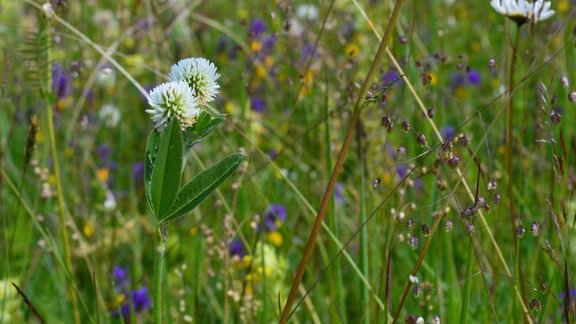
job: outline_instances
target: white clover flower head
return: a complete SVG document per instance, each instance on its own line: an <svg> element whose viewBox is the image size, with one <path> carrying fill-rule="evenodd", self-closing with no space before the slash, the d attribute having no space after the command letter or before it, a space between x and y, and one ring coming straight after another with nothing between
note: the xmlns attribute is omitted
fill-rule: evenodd
<svg viewBox="0 0 576 324"><path fill-rule="evenodd" d="M419 282L419 278L417 276L409 275L409 281L413 284L418 284Z"/></svg>
<svg viewBox="0 0 576 324"><path fill-rule="evenodd" d="M551 5L551 1L537 0L533 2L529 2L526 0L492 0L491 5L497 12L511 19L520 25L530 21L534 23L545 20L551 17L555 14L555 10L550 10Z"/></svg>
<svg viewBox="0 0 576 324"><path fill-rule="evenodd" d="M161 84L152 89L149 94L148 102L152 109L145 110L152 115L152 120L156 123L154 127L161 131L165 128L169 121L173 118L177 118L183 130L184 129L193 125L199 112L198 101L192 90L185 81L174 81Z"/></svg>
<svg viewBox="0 0 576 324"><path fill-rule="evenodd" d="M193 94L197 97L198 102L201 107L210 102L213 101L220 87L216 81L221 76L217 72L215 65L206 59L204 58L188 58L180 60L180 61L172 66L169 76L171 81L185 81L192 90Z"/></svg>
<svg viewBox="0 0 576 324"><path fill-rule="evenodd" d="M121 118L121 114L119 108L112 104L107 104L103 106L99 112L99 117L104 123L107 127L109 127L113 128L117 126Z"/></svg>
<svg viewBox="0 0 576 324"><path fill-rule="evenodd" d="M55 12L50 2L47 2L42 5L42 7L43 11L47 19L51 19L55 16Z"/></svg>
<svg viewBox="0 0 576 324"><path fill-rule="evenodd" d="M300 6L299 6L297 10L297 16L301 19L308 21L315 21L318 17L318 10L315 5L309 4L304 4Z"/></svg>

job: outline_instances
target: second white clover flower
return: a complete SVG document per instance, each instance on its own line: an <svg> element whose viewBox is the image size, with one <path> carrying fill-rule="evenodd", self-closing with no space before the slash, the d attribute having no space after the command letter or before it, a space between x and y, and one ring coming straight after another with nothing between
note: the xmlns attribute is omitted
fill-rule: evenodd
<svg viewBox="0 0 576 324"><path fill-rule="evenodd" d="M180 61L172 66L169 76L170 80L175 81L185 81L190 87L194 95L198 98L198 102L201 107L214 100L217 93L220 87L216 81L220 76L217 72L215 65L206 59L202 58L188 58L180 60Z"/></svg>
<svg viewBox="0 0 576 324"><path fill-rule="evenodd" d="M186 82L182 81L174 81L159 85L149 92L148 104L153 108L146 110L146 112L152 114L152 119L155 124L156 129L163 130L172 118L178 118L182 129L193 125L199 112L198 104L198 100Z"/></svg>

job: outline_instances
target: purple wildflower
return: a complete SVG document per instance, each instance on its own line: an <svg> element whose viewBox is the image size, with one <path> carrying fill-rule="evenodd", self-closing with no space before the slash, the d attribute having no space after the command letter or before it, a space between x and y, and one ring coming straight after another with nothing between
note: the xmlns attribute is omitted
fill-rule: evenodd
<svg viewBox="0 0 576 324"><path fill-rule="evenodd" d="M310 43L303 46L302 51L302 60L305 61L313 54L314 48L314 44Z"/></svg>
<svg viewBox="0 0 576 324"><path fill-rule="evenodd" d="M54 94L55 94L57 98L61 98L69 94L71 90L71 86L70 79L64 67L57 63L52 63L52 90Z"/></svg>
<svg viewBox="0 0 576 324"><path fill-rule="evenodd" d="M146 287L142 287L132 292L132 300L136 311L142 311L148 309L152 306L152 301L149 299L148 294L148 288Z"/></svg>
<svg viewBox="0 0 576 324"><path fill-rule="evenodd" d="M275 36L273 35L264 39L264 40L262 43L262 50L265 52L271 52L274 48L277 40Z"/></svg>
<svg viewBox="0 0 576 324"><path fill-rule="evenodd" d="M279 152L274 149L270 149L268 152L268 157L272 160L273 160L278 157L279 153Z"/></svg>
<svg viewBox="0 0 576 324"><path fill-rule="evenodd" d="M342 184L338 182L337 182L334 189L334 194L335 202L339 204L343 204L344 202L344 193L343 195L344 188Z"/></svg>
<svg viewBox="0 0 576 324"><path fill-rule="evenodd" d="M451 126L447 126L443 129L442 134L446 140L451 140L453 139L455 135L455 131L454 127Z"/></svg>
<svg viewBox="0 0 576 324"><path fill-rule="evenodd" d="M418 177L414 182L414 188L416 191L420 191L424 189L424 183L422 178Z"/></svg>
<svg viewBox="0 0 576 324"><path fill-rule="evenodd" d="M276 231L280 222L284 222L286 219L286 206L279 204L272 204L268 207L264 221L266 228L270 231Z"/></svg>
<svg viewBox="0 0 576 324"><path fill-rule="evenodd" d="M473 69L469 69L467 73L467 79L470 84L475 85L479 85L481 81L481 77L480 73L476 70Z"/></svg>
<svg viewBox="0 0 576 324"><path fill-rule="evenodd" d="M261 19L258 18L253 20L250 26L249 33L250 37L255 38L256 38L261 34L265 32L267 28L266 23Z"/></svg>
<svg viewBox="0 0 576 324"><path fill-rule="evenodd" d="M229 252L231 256L238 256L241 258L245 256L246 255L243 244L239 239L234 239L229 245Z"/></svg>
<svg viewBox="0 0 576 324"><path fill-rule="evenodd" d="M392 70L387 73L383 74L381 77L382 86L385 87L389 86L392 82L400 77L400 75L397 71L393 70ZM400 86L403 82L400 78L395 84L395 86Z"/></svg>
<svg viewBox="0 0 576 324"><path fill-rule="evenodd" d="M408 169L405 164L398 164L396 168L397 173L400 178L404 178L406 176Z"/></svg>
<svg viewBox="0 0 576 324"><path fill-rule="evenodd" d="M452 78L452 84L453 88L456 88L460 86L464 86L466 82L466 80L465 76L461 73L457 72L459 73L455 73Z"/></svg>
<svg viewBox="0 0 576 324"><path fill-rule="evenodd" d="M132 175L134 179L134 180L138 181L142 179L144 171L144 163L140 162L136 162L135 164L134 162Z"/></svg>
<svg viewBox="0 0 576 324"><path fill-rule="evenodd" d="M268 208L269 212L274 214L280 219L278 220L285 221L286 219L286 208L284 205L280 204L273 204Z"/></svg>
<svg viewBox="0 0 576 324"><path fill-rule="evenodd" d="M127 270L117 265L114 265L112 273L113 276L115 281L121 283L119 282L124 282L127 278Z"/></svg>
<svg viewBox="0 0 576 324"><path fill-rule="evenodd" d="M576 288L571 288L569 291L570 298L572 299L572 300L576 298ZM565 291L561 291L560 294L559 293L561 299L565 299L567 296L567 292Z"/></svg>
<svg viewBox="0 0 576 324"><path fill-rule="evenodd" d="M97 146L95 149L99 157L100 161L104 163L105 164L109 161L111 148L110 147L108 144L104 144Z"/></svg>
<svg viewBox="0 0 576 324"><path fill-rule="evenodd" d="M263 101L257 97L252 97L251 100L251 106L252 110L253 110L260 113L264 113L265 109L265 105Z"/></svg>

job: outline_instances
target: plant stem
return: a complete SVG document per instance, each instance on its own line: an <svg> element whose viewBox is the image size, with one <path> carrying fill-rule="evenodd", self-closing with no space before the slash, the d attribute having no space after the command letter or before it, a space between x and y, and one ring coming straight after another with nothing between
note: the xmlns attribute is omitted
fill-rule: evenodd
<svg viewBox="0 0 576 324"><path fill-rule="evenodd" d="M521 267L521 257L519 249L519 239L515 234L517 223L517 219L515 211L514 194L514 179L513 156L514 136L513 132L514 112L514 93L515 89L514 78L520 37L522 24L517 24L515 39L512 48L509 70L507 90L508 91L507 124L506 149L507 161L508 185L508 194L509 212L511 216L511 232L514 242L514 251L516 262L516 270L520 283L520 291L522 296L524 296L525 289L524 284L524 280ZM514 303L514 310L516 307L516 303Z"/></svg>
<svg viewBox="0 0 576 324"><path fill-rule="evenodd" d="M362 130L362 121L359 120L356 134L357 138L357 146L360 163L361 180L360 189L360 221L362 224L366 222L367 217L366 206L366 163L362 138L363 137ZM365 277L369 280L368 236L368 225L361 228L359 236L360 244L360 268ZM363 316L363 323L368 324L370 323L370 297L368 288L364 285L360 285L360 297L361 305L367 308Z"/></svg>
<svg viewBox="0 0 576 324"><path fill-rule="evenodd" d="M50 151L53 163L53 170L56 183L56 194L59 213L58 214L59 229L61 237L64 253L64 263L72 277L72 282L69 282L67 286L68 293L72 306L74 323L80 324L80 317L76 295L73 283L73 272L71 258L71 254L66 223L67 217L67 207L64 198L64 193L61 180L58 154L58 150L56 144L56 139L53 121L53 109L52 90L52 62L51 41L50 26L48 21L42 32L47 34L39 36L46 38L46 54L45 58L46 68L44 74L44 87L46 106L45 105L46 118L50 147Z"/></svg>
<svg viewBox="0 0 576 324"><path fill-rule="evenodd" d="M471 289L473 281L471 277L472 275L472 264L474 249L473 240L470 236L470 246L468 250L466 270L466 283L464 289L463 302L461 306L459 323L463 324L467 322L467 318L469 311L469 306L471 294Z"/></svg>
<svg viewBox="0 0 576 324"><path fill-rule="evenodd" d="M396 2L385 32L369 71L359 92L351 120L334 168L325 191L313 226L303 255L292 283L291 288L281 315L279 323L282 324L286 323L291 312L291 307L297 294L300 283L311 255L324 218L325 217L331 196L346 156L357 124L360 116L361 110L360 106L371 83L375 72L382 56L392 35L392 31L398 18L400 10L405 0L397 0Z"/></svg>
<svg viewBox="0 0 576 324"><path fill-rule="evenodd" d="M514 92L515 88L514 79L515 69L517 57L517 50L520 37L521 25L517 25L517 31L512 49L512 56L510 61L507 91L508 91L507 124L506 149L507 159L508 185L508 192L509 212L511 216L512 233L515 233L516 220L514 199L514 195L513 191L514 187L513 176L513 164L512 160L513 154L513 141L514 143L513 134L514 104Z"/></svg>
<svg viewBox="0 0 576 324"><path fill-rule="evenodd" d="M154 267L154 324L162 324L162 292L164 272L165 254L165 237L162 232L162 228L160 225L158 228L159 237L159 241L156 247Z"/></svg>
<svg viewBox="0 0 576 324"><path fill-rule="evenodd" d="M345 291L342 279L342 263L340 258L334 261L334 266L330 269L331 274L329 275L335 279L330 281L333 285L333 291L335 302L337 303L340 315L343 320L347 320L346 298ZM325 81L326 90L324 106L324 114L326 115L325 124L326 161L327 170L330 172L333 164L333 159L331 145L331 134L330 115L328 107L329 89L329 85L326 71L325 77L326 83ZM335 236L338 237L339 233L339 225L336 219L336 205L334 196L332 196L330 203L330 207L327 218L328 227L333 231ZM333 256L338 254L339 250L337 244L330 244L329 246L330 254Z"/></svg>

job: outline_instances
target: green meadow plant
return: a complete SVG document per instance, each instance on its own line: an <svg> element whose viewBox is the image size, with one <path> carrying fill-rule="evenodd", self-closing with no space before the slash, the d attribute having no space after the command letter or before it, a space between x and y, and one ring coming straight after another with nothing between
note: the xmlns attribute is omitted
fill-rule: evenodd
<svg viewBox="0 0 576 324"><path fill-rule="evenodd" d="M158 86L150 92L148 102L152 108L146 111L152 115L155 126L148 139L145 157L145 186L146 198L152 214L158 237L155 254L154 277L154 323L162 323L162 292L165 263L166 242L168 234L167 225L190 212L212 193L223 181L227 179L240 164L244 157L243 153L232 153L210 168L199 173L185 185L181 186L183 168L185 161L184 157L194 146L225 120L223 116L213 116L202 109L205 104L213 100L219 87L215 80L219 77L213 64L202 58L190 58L181 61L172 67L170 75L172 81Z"/></svg>

